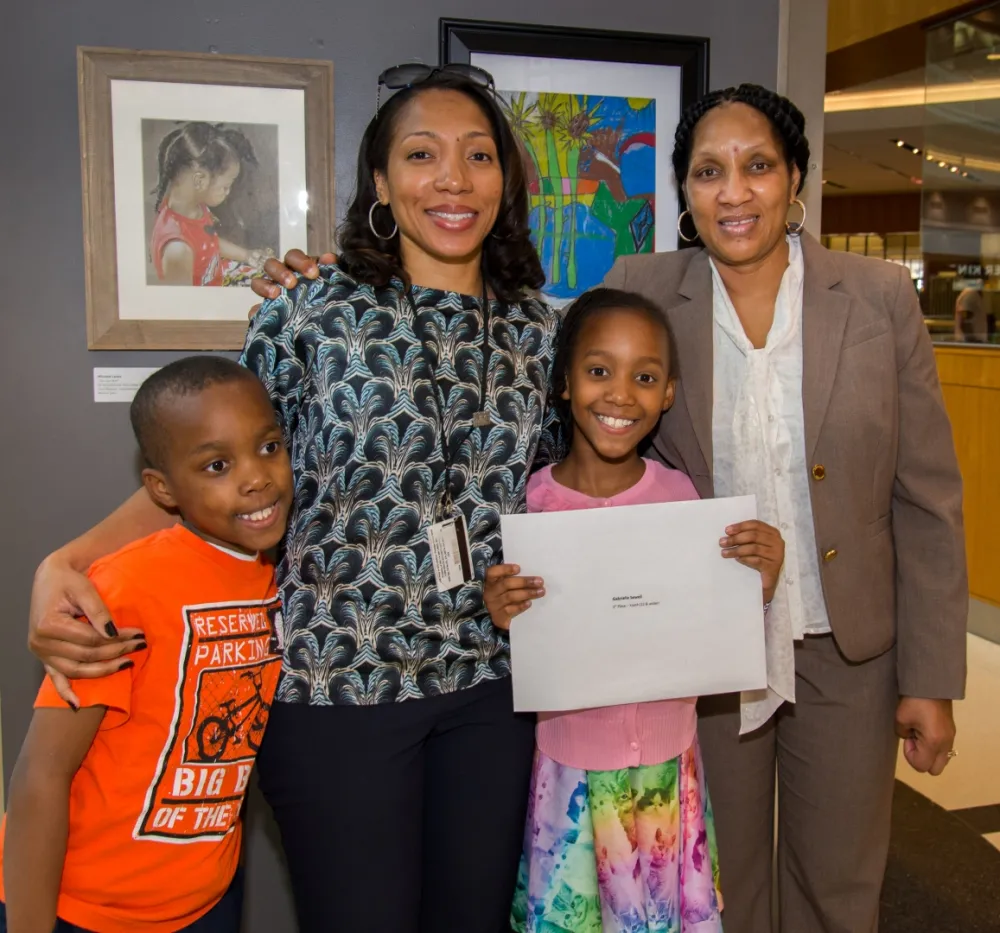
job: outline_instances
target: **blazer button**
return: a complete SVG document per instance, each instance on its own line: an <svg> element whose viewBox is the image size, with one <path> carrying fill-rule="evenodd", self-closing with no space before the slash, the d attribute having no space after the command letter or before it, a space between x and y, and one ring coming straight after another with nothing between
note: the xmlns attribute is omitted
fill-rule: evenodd
<svg viewBox="0 0 1000 933"><path fill-rule="evenodd" d="M817 464L813 466L811 473L814 480L821 481L826 478L826 473L825 466L821 464Z"/></svg>
<svg viewBox="0 0 1000 933"><path fill-rule="evenodd" d="M832 548L823 553L823 558L825 562L831 562L837 557L838 553L837 549Z"/></svg>

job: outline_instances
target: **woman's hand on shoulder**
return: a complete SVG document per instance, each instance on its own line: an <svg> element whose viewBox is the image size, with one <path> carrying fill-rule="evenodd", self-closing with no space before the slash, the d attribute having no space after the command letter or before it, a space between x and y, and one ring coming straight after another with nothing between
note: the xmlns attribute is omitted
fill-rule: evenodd
<svg viewBox="0 0 1000 933"><path fill-rule="evenodd" d="M722 549L722 557L734 560L760 571L765 603L771 602L775 593L778 579L785 555L785 543L777 528L758 520L753 520L726 527L725 535L719 542Z"/></svg>
<svg viewBox="0 0 1000 933"><path fill-rule="evenodd" d="M531 605L533 600L545 596L544 581L537 577L520 577L520 566L510 564L498 564L488 568L484 588L484 602L494 624L498 629L509 630L512 618L526 611Z"/></svg>
<svg viewBox="0 0 1000 933"><path fill-rule="evenodd" d="M29 617L28 648L43 662L59 695L74 708L79 708L79 701L69 684L69 678L96 678L114 673L130 662L122 660L123 656L146 647L143 633L135 629L118 630L90 580L63 560L57 552L44 560L36 572L33 584Z"/></svg>
<svg viewBox="0 0 1000 933"><path fill-rule="evenodd" d="M335 254L328 252L316 257L312 257L297 249L292 249L286 253L283 261L273 258L267 260L264 264L264 276L251 279L251 289L258 296L264 299L275 299L279 297L283 288L292 289L296 284L296 273L300 274L309 279L316 279L319 274L319 266L334 264L338 258ZM248 317L252 319L262 305L258 303L251 308Z"/></svg>

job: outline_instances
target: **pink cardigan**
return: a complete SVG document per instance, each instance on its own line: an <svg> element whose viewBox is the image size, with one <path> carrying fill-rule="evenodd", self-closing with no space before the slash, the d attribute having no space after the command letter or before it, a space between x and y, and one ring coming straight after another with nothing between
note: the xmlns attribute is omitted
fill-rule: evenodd
<svg viewBox="0 0 1000 933"><path fill-rule="evenodd" d="M683 753L694 741L696 726L695 698L690 698L557 713L538 713L537 744L542 753L561 764L587 770L608 770L663 763ZM687 475L647 459L645 473L634 486L609 499L595 499L559 484L551 475L551 467L544 468L530 478L527 490L528 512L540 512L633 505L697 499L698 495Z"/></svg>

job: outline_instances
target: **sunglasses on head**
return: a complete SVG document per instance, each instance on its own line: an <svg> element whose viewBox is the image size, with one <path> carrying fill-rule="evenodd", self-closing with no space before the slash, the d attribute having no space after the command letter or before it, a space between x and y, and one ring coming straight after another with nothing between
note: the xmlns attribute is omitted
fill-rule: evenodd
<svg viewBox="0 0 1000 933"><path fill-rule="evenodd" d="M376 106L376 118L379 112L381 90L383 86L391 90L399 90L413 87L426 81L433 76L440 73L457 75L485 88L494 89L494 79L490 73L474 65L461 63L452 63L441 66L432 66L420 63L408 63L391 67L382 72L378 79Z"/></svg>

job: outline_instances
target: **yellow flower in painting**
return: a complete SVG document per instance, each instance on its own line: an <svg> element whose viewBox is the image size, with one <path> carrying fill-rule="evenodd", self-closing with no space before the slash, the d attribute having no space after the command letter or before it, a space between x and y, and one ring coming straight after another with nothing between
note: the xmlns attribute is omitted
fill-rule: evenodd
<svg viewBox="0 0 1000 933"><path fill-rule="evenodd" d="M653 101L653 99L629 97L627 99L630 107L637 111L642 110L649 106Z"/></svg>

